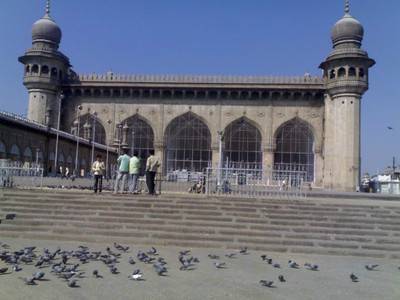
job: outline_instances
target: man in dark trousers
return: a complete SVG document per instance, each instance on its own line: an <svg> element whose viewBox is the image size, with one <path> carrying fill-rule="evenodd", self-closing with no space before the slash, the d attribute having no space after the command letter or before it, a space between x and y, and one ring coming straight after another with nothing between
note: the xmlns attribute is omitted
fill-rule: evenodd
<svg viewBox="0 0 400 300"><path fill-rule="evenodd" d="M103 163L101 155L98 154L96 157L96 161L94 163L93 161L92 170L94 177L94 193L97 193L98 190L100 194L102 191L102 181L103 175L105 168L104 161Z"/></svg>
<svg viewBox="0 0 400 300"><path fill-rule="evenodd" d="M148 189L150 195L155 195L155 178L157 171L160 166L160 164L159 160L155 155L155 153L153 149L149 151L150 156L148 158L146 164L146 182Z"/></svg>

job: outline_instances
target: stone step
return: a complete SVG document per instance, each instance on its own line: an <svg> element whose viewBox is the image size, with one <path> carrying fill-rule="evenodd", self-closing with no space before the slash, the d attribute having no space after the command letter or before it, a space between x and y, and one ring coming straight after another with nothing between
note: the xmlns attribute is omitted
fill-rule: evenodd
<svg viewBox="0 0 400 300"><path fill-rule="evenodd" d="M276 251L292 253L311 253L341 255L353 255L375 257L394 257L400 248L400 223L397 219L400 212L400 205L379 203L375 205L349 204L344 201L334 201L330 203L325 200L259 199L219 198L190 195L149 197L140 195L128 195L114 196L107 194L99 196L86 193L28 191L4 192L0 193L0 220L6 213L17 213L16 220L2 220L0 227L0 236L10 237L84 241L119 241L137 243L191 247L212 247L236 249L243 245L255 250Z"/></svg>

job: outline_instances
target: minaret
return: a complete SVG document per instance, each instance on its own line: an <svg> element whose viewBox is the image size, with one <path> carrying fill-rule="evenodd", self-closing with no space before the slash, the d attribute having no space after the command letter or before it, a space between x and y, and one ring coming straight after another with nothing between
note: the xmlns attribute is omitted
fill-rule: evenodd
<svg viewBox="0 0 400 300"><path fill-rule="evenodd" d="M324 184L325 188L343 191L355 191L359 185L361 161L360 150L360 127L361 97L368 90L369 68L375 64L374 60L369 58L367 52L361 49L364 32L362 24L351 16L349 1L345 0L345 16L335 24L332 31L333 50L327 58L320 66L324 71L324 77L327 93L325 97L325 130L324 153Z"/></svg>
<svg viewBox="0 0 400 300"><path fill-rule="evenodd" d="M29 93L28 118L35 121L49 126L56 127L58 112L58 96L61 90L61 85L67 73L70 66L69 59L58 50L61 41L62 33L59 27L53 20L50 15L50 0L47 0L45 15L33 24L32 33L32 47L24 53L26 54L20 57L19 61L24 64L24 80L23 82Z"/></svg>

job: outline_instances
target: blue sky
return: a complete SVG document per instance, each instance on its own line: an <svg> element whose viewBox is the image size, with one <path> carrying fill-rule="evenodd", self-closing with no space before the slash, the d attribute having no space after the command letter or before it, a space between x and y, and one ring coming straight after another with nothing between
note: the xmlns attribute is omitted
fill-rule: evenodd
<svg viewBox="0 0 400 300"><path fill-rule="evenodd" d="M52 0L52 15L63 31L61 51L69 57L77 73L103 73L111 70L116 73L135 74L215 74L238 75L302 75L306 72L320 76L319 63L325 59L331 49L330 30L333 25L343 14L344 0L184 0ZM366 32L363 46L378 63L370 72L370 89L362 99L362 157L363 171L375 172L391 164L391 156L400 158L400 0L351 0L351 14L363 23ZM25 114L27 107L27 93L22 84L22 66L16 60L30 45L32 23L44 15L45 0L0 0L0 61L2 68L0 75L0 109ZM386 126L392 126L394 130L388 131Z"/></svg>

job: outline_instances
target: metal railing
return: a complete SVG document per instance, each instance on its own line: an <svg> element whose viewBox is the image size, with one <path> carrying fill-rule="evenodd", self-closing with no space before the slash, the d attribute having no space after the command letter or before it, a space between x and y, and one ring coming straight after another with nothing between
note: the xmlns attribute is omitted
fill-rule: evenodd
<svg viewBox="0 0 400 300"><path fill-rule="evenodd" d="M32 168L28 167L0 166L0 188L12 188L17 186L32 187L43 187L43 168L37 167Z"/></svg>
<svg viewBox="0 0 400 300"><path fill-rule="evenodd" d="M242 197L262 197L295 198L306 197L307 185L305 184L308 172L284 170L286 171L276 170L246 169L224 168L219 169L207 169L205 176L205 188L206 194L211 195L237 196Z"/></svg>

